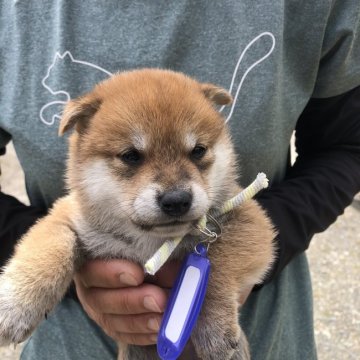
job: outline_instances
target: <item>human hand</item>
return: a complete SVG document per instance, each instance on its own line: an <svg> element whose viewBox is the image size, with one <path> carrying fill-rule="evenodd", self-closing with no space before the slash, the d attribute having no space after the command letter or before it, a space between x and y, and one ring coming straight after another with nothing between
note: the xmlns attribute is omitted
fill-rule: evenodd
<svg viewBox="0 0 360 360"><path fill-rule="evenodd" d="M108 335L115 340L128 344L143 345L155 344L163 312L165 308L169 290L173 284L180 265L174 262L166 264L155 276L144 279L144 272L140 265L126 260L93 260L86 263L74 277L78 297L85 311L104 331Z"/></svg>

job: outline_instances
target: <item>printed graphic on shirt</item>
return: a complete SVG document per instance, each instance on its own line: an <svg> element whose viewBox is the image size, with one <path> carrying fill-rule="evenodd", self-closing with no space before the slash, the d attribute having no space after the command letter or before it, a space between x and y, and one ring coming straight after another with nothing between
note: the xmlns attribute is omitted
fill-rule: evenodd
<svg viewBox="0 0 360 360"><path fill-rule="evenodd" d="M43 124L50 126L61 119L61 115L64 106L69 100L89 91L97 83L112 75L111 72L93 63L81 60L75 59L69 50L61 54L57 52L52 63L48 68L46 75L42 80L42 86L52 95L53 100L45 104L41 109L39 115ZM257 36L246 45L241 54L235 66L230 85L228 89L234 100L231 107L224 110L224 105L220 110L226 118L226 123L230 120L234 112L243 84L249 73L271 55L275 47L275 38L273 34L269 32L263 32ZM59 79L63 79L65 76L71 84L68 88L65 83L59 84ZM75 85L73 79L89 79L93 82L79 81ZM254 49L260 41L264 49L261 50L259 55L259 48ZM241 65L244 61L246 63L245 67Z"/></svg>
<svg viewBox="0 0 360 360"><path fill-rule="evenodd" d="M242 88L244 82L249 73L258 65L268 58L274 50L275 46L275 38L273 34L269 32L263 32L252 40L244 49L241 54L236 64L233 74L230 86L228 89L233 98L233 102L227 113L227 115L223 114L226 118L226 123L230 120L232 116ZM260 55L260 58L256 59L257 54L253 57L252 61L245 68L241 70L241 65L244 59L247 55L251 55L251 51L254 46L261 40L259 39L270 39L265 43L270 45L269 50L265 49L266 53ZM225 106L220 108L220 112L224 111ZM235 81L238 84L236 88L234 88Z"/></svg>
<svg viewBox="0 0 360 360"><path fill-rule="evenodd" d="M57 52L52 63L49 67L45 76L42 80L42 85L50 94L54 96L54 100L46 104L41 108L39 116L41 121L46 125L53 125L56 120L60 120L62 111L64 106L69 100L78 96L90 90L97 83L112 75L111 72L95 64L85 61L75 59L69 50L61 54ZM71 89L66 87L65 84L59 84L57 79L62 78L62 74L66 74L67 79L95 79L89 86L87 82L78 81L77 84L72 83ZM89 76L88 72L91 72L91 76Z"/></svg>

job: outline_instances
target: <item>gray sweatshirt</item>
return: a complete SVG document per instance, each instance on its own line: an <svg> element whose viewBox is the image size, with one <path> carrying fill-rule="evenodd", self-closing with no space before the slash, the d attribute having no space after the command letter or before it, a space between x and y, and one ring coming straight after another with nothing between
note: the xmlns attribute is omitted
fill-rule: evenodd
<svg viewBox="0 0 360 360"><path fill-rule="evenodd" d="M242 185L247 185L259 171L265 171L273 184L279 183L284 177L288 161L290 136L300 115L311 97L324 98L344 93L360 84L360 0L241 0L208 1L204 0L150 1L89 1L0 0L0 150L12 138L26 177L26 184L31 203L37 206L48 207L65 191L63 178L67 144L66 138L58 138L57 132L63 106L68 100L89 91L94 84L119 71L145 67L156 67L182 71L202 81L215 83L229 90L235 99L233 105L221 110L229 125L239 159ZM297 256L273 282L251 295L242 311L243 326L249 338L254 359L314 359L315 355L312 331L311 288L305 256ZM48 320L44 337L36 333L41 344L49 340L48 331L55 331L52 322ZM77 334L69 333L66 342L79 344ZM67 320L70 324L76 318L73 312ZM85 332L95 331L84 322ZM52 337L58 340L62 333ZM97 350L102 355L105 348Z"/></svg>
<svg viewBox="0 0 360 360"><path fill-rule="evenodd" d="M19 1L7 0L0 2L0 148L12 138L18 155L26 175L26 182L31 204L48 207L63 191L64 160L66 156L66 139L57 137L59 120L65 102L91 89L94 84L119 71L145 67L159 67L182 71L204 82L212 82L230 90L235 100L232 106L222 110L229 124L239 157L243 184L248 184L258 171L265 171L274 183L283 178L288 159L289 140L299 116L311 96L322 97L336 95L350 89L360 82L360 43L353 40L358 36L359 6L358 0L324 1L297 0L283 1L203 1L181 0L172 2L164 1L106 1L106 5L99 6L99 1Z"/></svg>

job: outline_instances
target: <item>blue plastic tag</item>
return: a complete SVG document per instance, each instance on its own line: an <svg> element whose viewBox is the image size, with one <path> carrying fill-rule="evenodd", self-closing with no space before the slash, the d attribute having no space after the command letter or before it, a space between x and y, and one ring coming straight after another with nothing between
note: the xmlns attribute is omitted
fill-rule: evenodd
<svg viewBox="0 0 360 360"><path fill-rule="evenodd" d="M157 347L158 354L162 360L174 360L178 358L182 352L190 336L199 314L205 297L210 271L210 262L207 256L207 250L203 244L198 244L196 248L198 253L190 253L185 259L174 286L172 289L168 303L163 318L158 336Z"/></svg>

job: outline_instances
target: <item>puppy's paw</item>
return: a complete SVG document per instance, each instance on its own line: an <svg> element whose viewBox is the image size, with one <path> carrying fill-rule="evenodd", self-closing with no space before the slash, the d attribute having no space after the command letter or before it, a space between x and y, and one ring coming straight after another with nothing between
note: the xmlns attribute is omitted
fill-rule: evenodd
<svg viewBox="0 0 360 360"><path fill-rule="evenodd" d="M204 317L201 322L198 323L193 333L192 338L198 357L202 359L213 360L223 359L226 360L233 359L246 360L246 357L242 358L237 357L239 347L242 342L241 336L243 335L238 324L226 324L226 319L219 321L212 321L209 319L204 320Z"/></svg>
<svg viewBox="0 0 360 360"><path fill-rule="evenodd" d="M251 359L249 345L246 337L241 328L240 329L240 334L238 346L235 352L231 358L231 360L249 360Z"/></svg>
<svg viewBox="0 0 360 360"><path fill-rule="evenodd" d="M45 308L44 310L44 314L39 314L39 310L35 310L40 308L35 304L27 303L22 300L20 291L16 291L16 287L12 284L10 280L5 278L3 274L0 278L0 346L3 346L11 344L17 344L25 340L32 332L36 326L42 319L45 314Z"/></svg>
<svg viewBox="0 0 360 360"><path fill-rule="evenodd" d="M158 360L159 358L158 354L157 353L157 349L155 345L141 346L133 345L129 345L125 346L121 344L119 344L119 352L117 360Z"/></svg>

